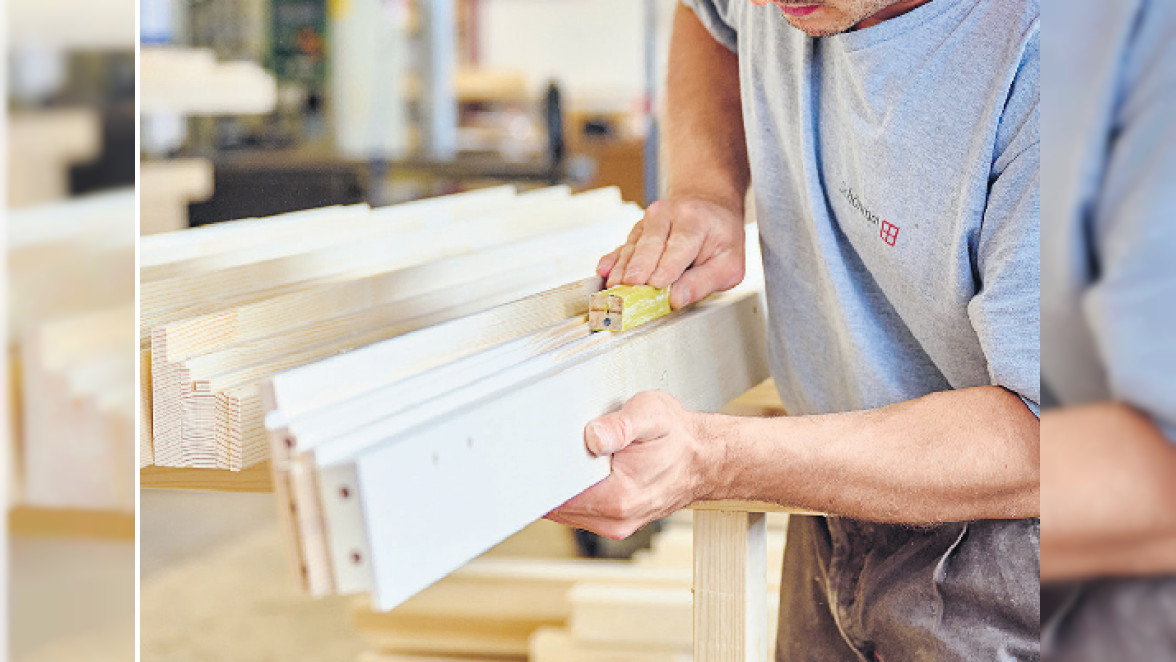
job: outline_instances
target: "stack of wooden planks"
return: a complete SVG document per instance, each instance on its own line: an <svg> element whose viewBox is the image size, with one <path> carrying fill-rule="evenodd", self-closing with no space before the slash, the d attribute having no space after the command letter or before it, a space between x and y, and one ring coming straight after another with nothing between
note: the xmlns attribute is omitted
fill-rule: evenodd
<svg viewBox="0 0 1176 662"><path fill-rule="evenodd" d="M20 209L9 213L6 231L9 272L9 344L13 452L14 502L40 508L129 511L134 509L134 353L134 192L127 190Z"/></svg>
<svg viewBox="0 0 1176 662"><path fill-rule="evenodd" d="M280 513L286 518L303 583L313 595L371 593L374 610L390 610L600 479L610 471L608 458L590 458L581 441L584 422L615 408L638 391L660 389L673 393L689 409L714 411L767 378L760 279L753 272L747 285L627 332L591 334L586 323L589 295L602 289L600 278L574 281L467 316L440 323L272 376L263 385ZM446 525L452 520L470 523L458 530ZM748 233L754 256L754 229Z"/></svg>
<svg viewBox="0 0 1176 662"><path fill-rule="evenodd" d="M144 411L151 413L141 440L141 465L238 470L259 464L267 458L259 384L278 372L487 309L590 274L599 255L613 247L642 213L638 207L623 203L614 188L573 195L565 186L520 193L508 185L379 209L363 205L313 210L144 237L141 246L140 342L145 364Z"/></svg>
<svg viewBox="0 0 1176 662"><path fill-rule="evenodd" d="M410 660L434 662L456 658L475 661L528 659L532 662L687 662L692 657L692 512L683 510L666 521L664 530L654 536L652 548L641 552L632 561L480 557L388 612L374 611L365 599L358 599L352 612L356 628L372 650L362 659L371 661ZM768 514L767 598L769 643L773 645L787 514Z"/></svg>

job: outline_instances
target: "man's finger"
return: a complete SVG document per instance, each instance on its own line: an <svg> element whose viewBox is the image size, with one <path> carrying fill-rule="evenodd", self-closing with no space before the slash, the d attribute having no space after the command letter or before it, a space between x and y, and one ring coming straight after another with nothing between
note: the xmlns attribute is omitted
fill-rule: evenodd
<svg viewBox="0 0 1176 662"><path fill-rule="evenodd" d="M650 393L640 393L627 401L620 411L604 415L588 423L585 429L585 442L589 451L596 456L612 455L624 449L634 442L652 440L665 435L669 427L665 418L668 411Z"/></svg>
<svg viewBox="0 0 1176 662"><path fill-rule="evenodd" d="M665 287L678 280L697 258L701 249L704 237L700 231L689 229L676 230L667 239L664 251L656 268L649 279L649 284L655 287Z"/></svg>
<svg viewBox="0 0 1176 662"><path fill-rule="evenodd" d="M607 278L618 261L621 247L620 247L605 255L599 260L596 272L601 278Z"/></svg>
<svg viewBox="0 0 1176 662"><path fill-rule="evenodd" d="M622 275L622 282L633 285L646 283L650 275L656 266L665 248L665 243L671 231L671 217L662 211L663 207L655 203L646 213L642 235L636 242L633 254Z"/></svg>
<svg viewBox="0 0 1176 662"><path fill-rule="evenodd" d="M740 282L744 273L743 256L732 252L724 252L702 264L688 269L673 285L670 299L671 307L678 309L702 299L714 292L732 288Z"/></svg>
<svg viewBox="0 0 1176 662"><path fill-rule="evenodd" d="M635 243L627 243L625 246L621 247L617 261L610 273L606 285L608 287L612 287L620 283L625 270L635 248Z"/></svg>

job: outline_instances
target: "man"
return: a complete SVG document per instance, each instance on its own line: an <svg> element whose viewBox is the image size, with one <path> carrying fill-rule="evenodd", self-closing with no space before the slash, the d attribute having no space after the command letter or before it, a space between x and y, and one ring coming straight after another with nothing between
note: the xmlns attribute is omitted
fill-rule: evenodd
<svg viewBox="0 0 1176 662"><path fill-rule="evenodd" d="M1042 509L1043 655L1052 662L1176 660L1176 341L1176 122L1176 4L1166 0L1122 0L1118 2L1055 0L1049 19L1050 42L1043 56L1046 126L1043 229L1046 238L1042 278L1044 341L1042 382L1054 405L1042 417Z"/></svg>
<svg viewBox="0 0 1176 662"><path fill-rule="evenodd" d="M688 413L667 393L643 393L585 428L585 441L591 453L612 455L612 475L550 514L551 519L618 538L697 499L752 498L830 513L830 518L793 517L784 564L777 655L779 660L1023 660L1039 658L1038 503L1039 298L1038 185L1038 8L1028 0L825 0L817 4L759 4L740 0L686 0L675 16L667 94L666 198L650 207L625 244L599 264L610 283L674 284L672 304L679 307L742 281L744 194L751 181L763 253L772 373L790 417L777 420Z"/></svg>

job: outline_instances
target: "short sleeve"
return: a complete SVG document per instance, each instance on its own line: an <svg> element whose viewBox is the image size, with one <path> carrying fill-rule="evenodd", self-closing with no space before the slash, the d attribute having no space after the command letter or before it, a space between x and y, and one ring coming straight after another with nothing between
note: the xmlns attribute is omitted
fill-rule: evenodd
<svg viewBox="0 0 1176 662"><path fill-rule="evenodd" d="M1039 40L1034 35L1028 42L1002 117L982 226L976 248L976 273L980 286L968 306L969 318L978 336L989 367L990 382L1018 394L1034 414L1040 415L1040 167L1039 130Z"/></svg>
<svg viewBox="0 0 1176 662"><path fill-rule="evenodd" d="M695 12L698 18L714 38L718 42L733 52L737 52L737 34L732 17L733 7L731 6L732 2L747 2L747 0L681 0L682 4Z"/></svg>
<svg viewBox="0 0 1176 662"><path fill-rule="evenodd" d="M1112 396L1148 414L1171 440L1176 441L1176 344L1172 340L1176 325L1176 184L1176 82L1176 4L1169 2L1147 3L1123 63L1123 83L1108 147L1107 166L1099 198L1093 211L1092 234L1097 274L1095 283L1085 294L1082 305L1106 370Z"/></svg>

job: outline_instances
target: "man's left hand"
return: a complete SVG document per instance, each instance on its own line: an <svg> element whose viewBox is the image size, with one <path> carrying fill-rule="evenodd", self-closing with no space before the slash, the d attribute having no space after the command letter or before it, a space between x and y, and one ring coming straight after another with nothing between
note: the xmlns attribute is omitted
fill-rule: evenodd
<svg viewBox="0 0 1176 662"><path fill-rule="evenodd" d="M710 490L722 455L719 440L706 433L705 415L688 411L671 395L658 391L646 391L638 394L625 403L620 411L597 418L585 427L585 444L594 456L611 455L611 475L548 514L545 518L567 525L589 530L615 540L626 538L646 523L664 517L701 498Z"/></svg>

